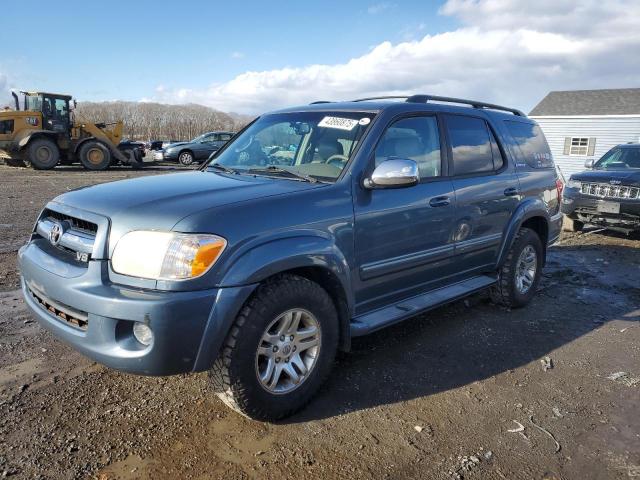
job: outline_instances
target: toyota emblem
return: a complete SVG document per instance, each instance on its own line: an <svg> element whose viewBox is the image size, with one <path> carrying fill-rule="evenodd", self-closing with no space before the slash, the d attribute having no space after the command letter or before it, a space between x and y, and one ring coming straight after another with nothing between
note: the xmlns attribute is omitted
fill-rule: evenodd
<svg viewBox="0 0 640 480"><path fill-rule="evenodd" d="M53 246L57 246L59 243L61 239L64 232L63 226L59 223L54 223L49 233L49 241Z"/></svg>

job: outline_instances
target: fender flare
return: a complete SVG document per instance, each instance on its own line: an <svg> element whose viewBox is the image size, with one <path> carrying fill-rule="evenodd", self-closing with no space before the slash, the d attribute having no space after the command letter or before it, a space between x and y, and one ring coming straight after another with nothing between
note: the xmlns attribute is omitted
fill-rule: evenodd
<svg viewBox="0 0 640 480"><path fill-rule="evenodd" d="M347 315L340 315L340 329L341 345L348 347L350 339L350 321L353 308L353 299L350 286L350 269L345 257L328 236L305 234L270 240L244 249L225 262L228 266L224 272L220 284L219 296L226 296L226 292L235 292L233 301L216 302L204 331L194 370L201 371L210 368L217 357L229 330L242 306L262 281L281 272L308 267L319 267L331 272L339 282L345 296ZM224 313L215 311L218 303L222 304Z"/></svg>
<svg viewBox="0 0 640 480"><path fill-rule="evenodd" d="M545 204L538 198L529 198L520 203L512 215L503 235L503 239L499 250L496 265L498 269L502 266L515 239L517 233L524 222L533 217L541 217L545 219L548 228L550 222L550 218ZM546 253L546 246L543 241L543 248Z"/></svg>
<svg viewBox="0 0 640 480"><path fill-rule="evenodd" d="M86 137L77 142L74 147L73 152L77 155L82 145L89 141L101 141L95 137L91 136L90 137ZM101 142L99 142L103 144L105 143Z"/></svg>
<svg viewBox="0 0 640 480"><path fill-rule="evenodd" d="M51 130L24 130L21 132L19 132L14 140L17 146L17 150L21 150L25 148L31 140L39 137L43 137L51 139L58 147L57 138L59 133Z"/></svg>

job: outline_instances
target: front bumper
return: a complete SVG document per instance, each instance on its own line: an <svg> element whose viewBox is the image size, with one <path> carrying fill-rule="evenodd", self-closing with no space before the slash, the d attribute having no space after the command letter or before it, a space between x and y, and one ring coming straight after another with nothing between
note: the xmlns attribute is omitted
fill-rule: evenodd
<svg viewBox="0 0 640 480"><path fill-rule="evenodd" d="M105 283L107 261L90 261L87 266L75 266L47 254L33 242L21 248L18 254L23 295L27 305L42 326L85 355L111 368L144 375L167 375L208 369L215 358L231 324L253 287L241 287L179 292L145 290ZM145 346L138 342L133 335L134 322L145 322L155 334L151 345ZM71 321L86 318L86 323Z"/></svg>
<svg viewBox="0 0 640 480"><path fill-rule="evenodd" d="M608 198L600 198L583 194L576 188L571 189L565 188L561 209L562 213L574 220L578 220L582 222L614 229L620 229L626 231L640 229L640 200L632 199ZM620 205L619 213L611 213L599 211L598 206L607 203L616 203Z"/></svg>

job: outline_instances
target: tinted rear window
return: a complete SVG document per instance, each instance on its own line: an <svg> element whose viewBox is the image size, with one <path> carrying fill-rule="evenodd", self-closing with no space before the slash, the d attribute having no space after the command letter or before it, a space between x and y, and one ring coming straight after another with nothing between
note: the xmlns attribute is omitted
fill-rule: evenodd
<svg viewBox="0 0 640 480"><path fill-rule="evenodd" d="M553 168L554 166L552 155L548 144L541 129L538 125L520 122L509 121L505 121L505 125L510 134L510 139L508 136L506 140L512 143L513 150L517 158L517 164L521 165L525 164L533 168Z"/></svg>
<svg viewBox="0 0 640 480"><path fill-rule="evenodd" d="M453 156L454 175L464 175L492 171L494 168L492 148L491 142L486 124L482 119L457 115L446 115L446 123Z"/></svg>

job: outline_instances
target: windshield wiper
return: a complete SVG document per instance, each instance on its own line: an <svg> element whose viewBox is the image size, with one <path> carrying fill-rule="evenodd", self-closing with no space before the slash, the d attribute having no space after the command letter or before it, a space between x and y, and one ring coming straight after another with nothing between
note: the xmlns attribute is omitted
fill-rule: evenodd
<svg viewBox="0 0 640 480"><path fill-rule="evenodd" d="M280 167L273 165L266 166L268 167L258 169L257 168L247 170L252 173L262 172L275 173L277 174L282 173L286 174L293 178L295 178L312 183L316 183L320 181L317 178L298 172L293 171Z"/></svg>
<svg viewBox="0 0 640 480"><path fill-rule="evenodd" d="M236 174L239 172L238 171L220 164L214 163L210 163L207 168L215 169L231 174Z"/></svg>

